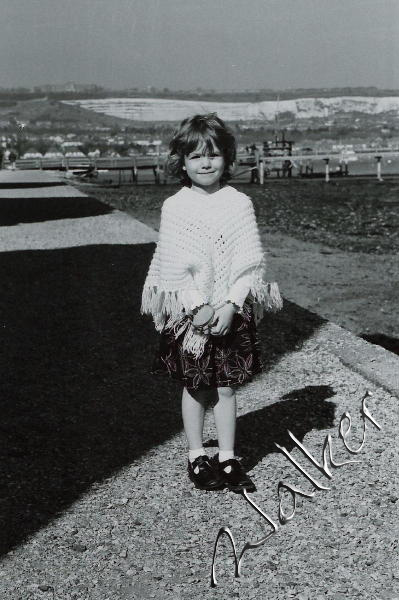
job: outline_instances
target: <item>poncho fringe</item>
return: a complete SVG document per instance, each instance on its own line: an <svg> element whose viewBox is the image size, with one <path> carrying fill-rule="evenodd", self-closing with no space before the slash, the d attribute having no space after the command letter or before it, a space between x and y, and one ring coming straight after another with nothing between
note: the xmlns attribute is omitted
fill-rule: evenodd
<svg viewBox="0 0 399 600"><path fill-rule="evenodd" d="M182 290L166 291L157 289L157 286L146 286L143 291L141 313L153 315L156 330L160 332L165 328L173 330L176 340L184 331L183 350L193 354L197 359L202 355L209 336L194 329L191 322L191 318L184 314L185 307L182 301ZM265 310L276 312L282 308L283 303L277 282L263 282L260 275L260 268L254 270L254 282L249 291L253 301L254 318L256 325L262 320ZM242 311L248 315L246 303Z"/></svg>

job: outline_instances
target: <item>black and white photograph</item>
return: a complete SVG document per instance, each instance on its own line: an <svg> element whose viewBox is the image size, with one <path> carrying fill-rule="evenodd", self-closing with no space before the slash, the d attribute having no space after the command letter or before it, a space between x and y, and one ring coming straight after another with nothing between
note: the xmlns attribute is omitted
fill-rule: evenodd
<svg viewBox="0 0 399 600"><path fill-rule="evenodd" d="M399 410L399 0L2 0L0 26L0 521L0 599L11 600L399 600Z"/></svg>

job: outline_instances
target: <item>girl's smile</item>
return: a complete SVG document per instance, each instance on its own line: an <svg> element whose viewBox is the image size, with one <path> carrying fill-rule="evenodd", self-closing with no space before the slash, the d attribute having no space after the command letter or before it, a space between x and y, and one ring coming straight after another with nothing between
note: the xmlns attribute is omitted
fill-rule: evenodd
<svg viewBox="0 0 399 600"><path fill-rule="evenodd" d="M220 188L220 180L224 172L225 162L223 155L213 143L213 150L209 152L204 143L189 154L184 157L184 167L188 176L192 183L192 188L198 188L200 192L209 194L212 193Z"/></svg>

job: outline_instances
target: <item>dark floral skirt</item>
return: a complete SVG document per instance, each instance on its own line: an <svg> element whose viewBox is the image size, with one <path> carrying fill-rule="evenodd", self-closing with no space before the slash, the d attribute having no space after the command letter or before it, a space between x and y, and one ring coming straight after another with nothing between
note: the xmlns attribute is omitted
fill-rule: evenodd
<svg viewBox="0 0 399 600"><path fill-rule="evenodd" d="M159 348L154 358L150 373L154 375L162 374L167 376L171 379L180 381L188 390L193 390L229 386L239 386L252 379L252 377L263 370L260 346L251 303L245 303L245 314L235 313L229 333L223 336L210 336L206 343L203 354L200 358L196 358L191 353L183 352L182 347L184 332L176 340L172 330L164 327L160 335Z"/></svg>

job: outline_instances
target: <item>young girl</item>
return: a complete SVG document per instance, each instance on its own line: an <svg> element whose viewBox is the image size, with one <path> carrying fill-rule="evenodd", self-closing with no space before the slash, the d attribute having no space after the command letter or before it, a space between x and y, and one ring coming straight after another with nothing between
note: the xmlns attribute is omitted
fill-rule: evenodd
<svg viewBox="0 0 399 600"><path fill-rule="evenodd" d="M182 402L182 417L188 444L188 475L197 488L211 490L226 486L233 491L254 491L256 487L234 455L236 416L235 388L248 381L263 368L256 328L265 310L279 310L282 303L277 284L264 281L265 260L252 202L249 197L226 184L230 177L236 153L235 137L216 114L198 115L185 119L171 141L168 165L170 173L179 177L184 186L174 195L166 199L162 208L159 238L143 288L141 314L151 314L157 331L161 334L159 352L154 361L152 373L163 373L183 383ZM219 446L219 454L210 460L203 447L203 432L205 404L214 399L214 414ZM195 324L207 310L212 317L202 328Z"/></svg>

